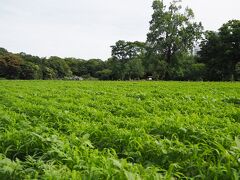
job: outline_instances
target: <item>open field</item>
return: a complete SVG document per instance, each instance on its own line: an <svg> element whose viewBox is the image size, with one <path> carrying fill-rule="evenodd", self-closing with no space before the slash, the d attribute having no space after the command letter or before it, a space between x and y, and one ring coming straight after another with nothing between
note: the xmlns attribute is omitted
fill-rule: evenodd
<svg viewBox="0 0 240 180"><path fill-rule="evenodd" d="M84 82L56 81L0 81L0 179L134 179L168 179L172 178L221 179L239 179L240 175L240 83L170 82Z"/></svg>

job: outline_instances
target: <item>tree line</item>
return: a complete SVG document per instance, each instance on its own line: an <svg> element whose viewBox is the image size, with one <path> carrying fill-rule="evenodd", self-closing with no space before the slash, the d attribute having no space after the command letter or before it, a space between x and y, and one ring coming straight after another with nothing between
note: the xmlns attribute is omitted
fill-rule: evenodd
<svg viewBox="0 0 240 180"><path fill-rule="evenodd" d="M183 9L180 2L175 0L166 6L161 0L154 0L152 5L153 13L146 42L141 42L137 41L133 42L119 40L111 47L112 51L112 55L108 60L94 59L87 60L74 58L62 58L55 56L44 58L23 53L16 54L9 52L4 48L0 48L0 77L10 79L59 79L70 78L75 76L87 79L112 80L135 80L144 79L151 77L155 80L198 80L221 81L240 80L240 20L231 20L223 24L218 31L204 31L201 23L194 22L194 12L189 8Z"/></svg>

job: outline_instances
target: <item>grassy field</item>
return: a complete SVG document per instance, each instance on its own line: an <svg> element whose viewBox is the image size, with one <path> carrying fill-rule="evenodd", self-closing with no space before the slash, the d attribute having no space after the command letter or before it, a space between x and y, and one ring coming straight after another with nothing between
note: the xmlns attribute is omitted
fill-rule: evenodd
<svg viewBox="0 0 240 180"><path fill-rule="evenodd" d="M113 179L170 179L174 178L219 179L239 179L240 175L240 83L169 82L84 82L56 81L0 81L0 179Z"/></svg>

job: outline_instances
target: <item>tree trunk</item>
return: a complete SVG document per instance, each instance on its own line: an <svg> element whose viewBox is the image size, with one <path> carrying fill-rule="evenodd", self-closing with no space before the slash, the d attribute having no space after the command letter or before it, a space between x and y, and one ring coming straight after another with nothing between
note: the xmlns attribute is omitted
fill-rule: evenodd
<svg viewBox="0 0 240 180"><path fill-rule="evenodd" d="M167 58L166 56L167 60L166 58L168 64L169 64L173 63L171 61L171 47L169 46L167 50Z"/></svg>

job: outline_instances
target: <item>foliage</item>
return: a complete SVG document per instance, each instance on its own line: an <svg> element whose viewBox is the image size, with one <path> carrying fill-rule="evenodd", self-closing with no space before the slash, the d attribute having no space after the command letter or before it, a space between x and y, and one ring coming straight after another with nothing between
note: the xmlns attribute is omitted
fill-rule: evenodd
<svg viewBox="0 0 240 180"><path fill-rule="evenodd" d="M0 81L0 179L150 179L237 179L240 175L240 113L239 104L240 98L239 83L226 83L152 82L94 82L90 81L80 82L58 81Z"/></svg>
<svg viewBox="0 0 240 180"><path fill-rule="evenodd" d="M112 73L112 70L108 69L104 69L100 71L98 71L96 72L97 76L100 80L109 80L110 77Z"/></svg>
<svg viewBox="0 0 240 180"><path fill-rule="evenodd" d="M53 69L53 70L57 76L59 78L63 78L67 76L71 76L72 73L67 63L62 59L58 57L54 56L50 57L50 58L45 60L44 63L46 67Z"/></svg>
<svg viewBox="0 0 240 180"><path fill-rule="evenodd" d="M236 62L235 71L235 76L237 80L240 80L240 62L238 62L237 64Z"/></svg>
<svg viewBox="0 0 240 180"><path fill-rule="evenodd" d="M206 64L208 73L207 78L211 80L230 80L237 79L237 74L235 74L235 69L236 65L240 62L240 20L232 20L222 25L218 32L207 31L205 35L205 39L201 42L201 49L199 53L200 57L200 61Z"/></svg>
<svg viewBox="0 0 240 180"><path fill-rule="evenodd" d="M159 65L155 63L162 63L162 61L165 61L169 67L168 70L172 71L171 70L172 64L176 63L179 56L184 53L191 52L194 46L194 44L201 36L202 27L201 23L196 23L192 21L194 17L193 11L187 7L183 13L181 12L182 6L178 4L181 1L172 1L167 9L162 0L154 0L152 6L154 11L150 23L150 31L147 35L147 56L149 61L148 64L152 67L158 67ZM157 70L151 69L149 70L157 72ZM165 77L165 75L160 75L160 77ZM166 72L168 77L167 70L161 72ZM169 78L172 79L171 75Z"/></svg>
<svg viewBox="0 0 240 180"><path fill-rule="evenodd" d="M125 80L128 79L140 79L144 74L144 69L142 61L144 60L145 52L145 43L139 42L138 41L134 42L128 42L121 40L117 41L115 45L110 47L112 47L112 57L111 61L113 76L117 79Z"/></svg>
<svg viewBox="0 0 240 180"><path fill-rule="evenodd" d="M11 79L17 79L18 76L20 71L20 66L22 62L22 59L16 55L10 53L6 53L8 54L0 55L0 76L5 77Z"/></svg>
<svg viewBox="0 0 240 180"><path fill-rule="evenodd" d="M29 62L25 62L25 63L21 65L20 70L21 68L19 78L22 79L27 79L25 80L29 79L27 80L32 79L40 79L41 75L40 77L40 67L37 65L33 63Z"/></svg>
<svg viewBox="0 0 240 180"><path fill-rule="evenodd" d="M9 52L4 48L0 48L0 78L7 79L62 79L75 80L79 79L92 80L139 80L151 77L155 80L179 80L183 81L188 80L197 81L201 80L214 81L227 81L240 80L240 20L231 20L221 26L218 32L206 31L202 37L203 28L201 24L194 22L194 12L189 8L182 9L181 0L173 0L169 5L165 5L162 0L154 0L152 6L153 12L149 30L146 42L118 40L112 47L112 55L108 60L94 59L87 60L75 58L62 58L55 56L48 58L43 58L23 53L16 54ZM192 49L197 49L201 48L197 53ZM199 41L200 37L202 41L199 46Z"/></svg>

